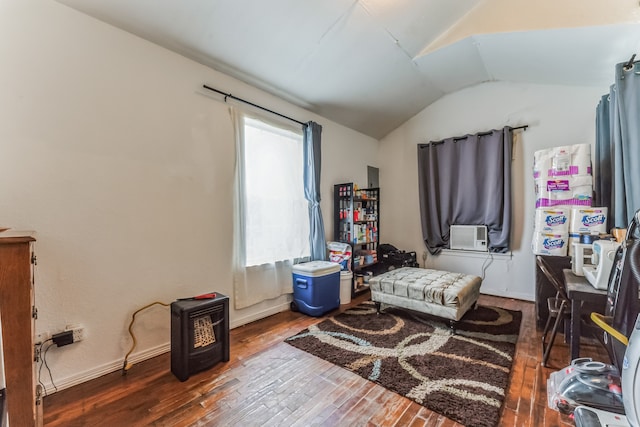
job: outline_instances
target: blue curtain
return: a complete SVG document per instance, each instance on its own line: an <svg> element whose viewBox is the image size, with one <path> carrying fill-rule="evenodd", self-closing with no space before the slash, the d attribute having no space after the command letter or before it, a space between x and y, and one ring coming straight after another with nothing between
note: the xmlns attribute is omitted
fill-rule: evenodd
<svg viewBox="0 0 640 427"><path fill-rule="evenodd" d="M322 213L320 207L321 198L320 193L321 159L321 138L322 126L314 122L308 122L303 126L304 136L303 134L304 178L305 197L309 202L310 236L310 256L311 260L326 260L326 243Z"/></svg>
<svg viewBox="0 0 640 427"><path fill-rule="evenodd" d="M600 102L597 109L596 136L596 167L598 172L596 178L596 190L600 189L601 195L598 201L610 209L609 217L614 220L610 225L623 228L627 226L640 206L640 186L636 184L640 181L640 168L636 165L640 157L640 81L640 63L636 63L627 68L625 63L616 64L615 75L615 82L610 91L608 99L609 121L605 121L607 103ZM602 196L608 191L611 195L610 205L606 205L606 198ZM609 168L606 159L601 153L608 153L611 158Z"/></svg>

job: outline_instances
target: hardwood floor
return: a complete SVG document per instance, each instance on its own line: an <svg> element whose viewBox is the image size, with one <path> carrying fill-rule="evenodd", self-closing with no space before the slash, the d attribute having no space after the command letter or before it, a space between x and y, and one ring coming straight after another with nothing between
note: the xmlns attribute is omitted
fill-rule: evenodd
<svg viewBox="0 0 640 427"><path fill-rule="evenodd" d="M454 422L355 374L324 361L284 343L284 339L321 320L298 313L284 312L235 329L231 331L231 360L192 376L186 382L180 382L170 371L170 353L134 365L125 377L116 372L45 397L44 402L44 421L46 426L250 426L271 425L294 426L458 426ZM559 336L556 342L547 369L541 366L540 333L535 326L534 303L482 295L479 300L481 304L498 306L524 312L510 383L499 426L573 426L572 421L547 407L546 381L549 374L569 364L568 347ZM593 340L582 344L581 356L607 361L606 351ZM353 300L351 306L369 298L367 294Z"/></svg>

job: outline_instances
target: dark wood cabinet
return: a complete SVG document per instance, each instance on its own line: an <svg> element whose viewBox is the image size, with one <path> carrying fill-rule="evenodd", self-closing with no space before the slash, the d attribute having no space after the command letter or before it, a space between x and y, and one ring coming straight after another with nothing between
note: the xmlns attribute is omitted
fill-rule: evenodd
<svg viewBox="0 0 640 427"><path fill-rule="evenodd" d="M29 236L9 237L0 237L0 314L2 333L4 369L6 386L6 401L9 424L13 426L31 426L42 425L42 406L41 397L36 392L34 350L34 325L35 319L33 269L35 258L33 252L34 238Z"/></svg>

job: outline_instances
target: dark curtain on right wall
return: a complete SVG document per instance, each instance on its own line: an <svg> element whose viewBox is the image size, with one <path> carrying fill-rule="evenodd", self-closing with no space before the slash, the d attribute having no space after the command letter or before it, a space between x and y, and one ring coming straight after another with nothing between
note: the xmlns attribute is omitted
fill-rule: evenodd
<svg viewBox="0 0 640 427"><path fill-rule="evenodd" d="M602 97L597 109L595 156L595 165L596 173L595 184L596 196L595 201L597 205L609 208L609 226L626 228L640 206L640 168L638 162L640 155L640 63L619 63L615 69L615 84L611 86L609 94Z"/></svg>
<svg viewBox="0 0 640 427"><path fill-rule="evenodd" d="M511 199L512 127L506 127L500 130L469 135L462 138L452 138L418 145L418 168L422 233L424 242L432 255L449 246L449 225L487 225L489 241L489 252L504 253L510 249Z"/></svg>

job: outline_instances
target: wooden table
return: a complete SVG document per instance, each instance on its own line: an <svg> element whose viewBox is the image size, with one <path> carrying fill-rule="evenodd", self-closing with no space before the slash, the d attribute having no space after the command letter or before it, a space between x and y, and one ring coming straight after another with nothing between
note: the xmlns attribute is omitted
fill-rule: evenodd
<svg viewBox="0 0 640 427"><path fill-rule="evenodd" d="M580 349L581 323L582 309L585 304L589 307L588 313L595 311L603 314L606 306L607 291L594 288L585 277L576 275L569 269L564 269L563 274L568 297L571 301L571 316L569 337L571 361L579 357Z"/></svg>

